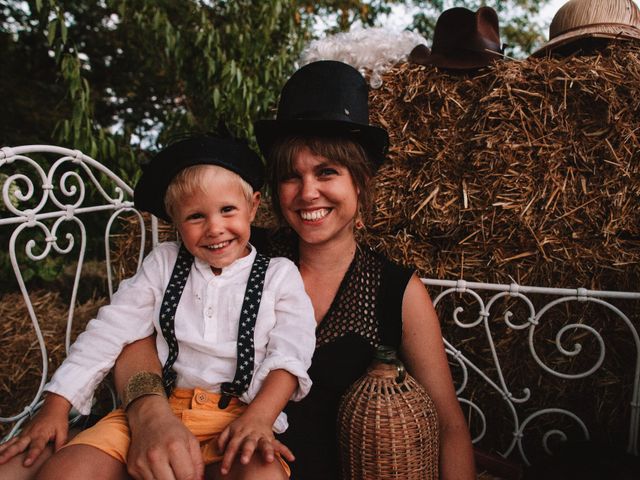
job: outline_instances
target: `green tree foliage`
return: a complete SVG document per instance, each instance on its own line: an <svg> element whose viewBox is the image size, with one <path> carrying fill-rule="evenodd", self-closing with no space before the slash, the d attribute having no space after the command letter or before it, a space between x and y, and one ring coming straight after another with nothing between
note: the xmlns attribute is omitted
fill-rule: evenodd
<svg viewBox="0 0 640 480"><path fill-rule="evenodd" d="M252 120L259 116L268 116L283 83L294 67L294 61L308 37L307 16L300 15L296 2L289 0L272 0L261 2L249 0L222 1L122 0L85 1L71 0L43 0L28 2L5 2L3 10L3 59L8 51L17 64L27 52L26 39L41 38L33 48L48 62L44 84L61 86L65 95L51 95L63 108L64 113L51 120L57 127L53 141L60 141L98 157L126 178L133 180L138 167L133 160L143 150L151 149L183 131L213 131L222 123L234 134L246 138L252 137ZM14 79L13 91L24 93L17 83L46 70L42 68ZM19 135L7 135L3 142L17 144L25 138ZM41 131L42 139L47 139L51 131ZM57 68L59 82L52 81ZM45 90L35 97L46 95Z"/></svg>
<svg viewBox="0 0 640 480"><path fill-rule="evenodd" d="M152 151L182 131L214 131L223 121L233 134L252 139L251 120L270 116L282 84L295 68L295 62L304 44L319 32L318 25L326 25L330 31L350 29L354 24L380 25L394 6L407 3L414 16L413 26L430 39L438 12L453 5L463 5L475 10L482 3L493 6L500 14L503 40L525 52L531 49L540 28L527 21L548 0L499 0L484 2L473 0L262 0L33 0L23 1L0 0L0 86L5 94L0 132L0 143L11 144L38 142L66 144L98 158L128 180L133 181L138 170L137 161L143 152ZM331 20L321 24L316 21L320 17Z"/></svg>
<svg viewBox="0 0 640 480"><path fill-rule="evenodd" d="M58 68L55 59L50 56L46 47L46 25L31 17L28 12L12 3L0 3L0 91L3 97L0 119L0 144L36 143L50 137L57 123L70 115L69 108L60 104L66 92L64 85L57 82Z"/></svg>
<svg viewBox="0 0 640 480"><path fill-rule="evenodd" d="M328 33L349 30L355 23L359 23L364 26L375 26L380 18L385 14L389 14L393 4L408 3L401 0L328 0L322 1L298 0L302 12L320 18L335 17L335 25L328 27Z"/></svg>

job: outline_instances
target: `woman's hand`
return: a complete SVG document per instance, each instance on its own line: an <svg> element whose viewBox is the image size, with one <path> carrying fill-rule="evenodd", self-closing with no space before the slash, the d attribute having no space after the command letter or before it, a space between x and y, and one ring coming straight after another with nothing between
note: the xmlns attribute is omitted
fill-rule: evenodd
<svg viewBox="0 0 640 480"><path fill-rule="evenodd" d="M265 462L270 463L274 461L276 452L290 462L295 459L291 451L274 437L271 422L265 421L263 416L253 414L248 411L225 428L219 437L218 442L218 449L224 453L220 469L222 474L228 473L236 456L240 454L240 463L246 465L250 462L252 455L258 451Z"/></svg>
<svg viewBox="0 0 640 480"><path fill-rule="evenodd" d="M131 433L131 442L127 460L127 468L130 475L136 479L151 480L200 479L204 478L204 466L199 444L196 438L173 413L166 398L154 395L139 397L130 404L126 412ZM116 387L121 397L127 383L132 376L140 372L149 372L161 375L162 371L155 345L155 338L152 336L126 346L117 360L114 371Z"/></svg>
<svg viewBox="0 0 640 480"><path fill-rule="evenodd" d="M54 451L58 450L67 440L68 434L68 416L71 405L64 397L51 393L47 393L43 405L30 422L19 435L0 445L0 466L22 452L27 451L23 464L26 467L32 466L50 441L54 443Z"/></svg>
<svg viewBox="0 0 640 480"><path fill-rule="evenodd" d="M204 465L199 443L196 438L172 412L166 399L158 396L148 396L135 400L127 410L127 415L131 432L131 444L127 459L127 471L133 478L147 480L204 479Z"/></svg>

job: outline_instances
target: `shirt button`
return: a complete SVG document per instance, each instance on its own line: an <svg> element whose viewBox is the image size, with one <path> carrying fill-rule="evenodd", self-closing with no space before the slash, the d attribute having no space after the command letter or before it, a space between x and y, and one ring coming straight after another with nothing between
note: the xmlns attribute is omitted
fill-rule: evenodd
<svg viewBox="0 0 640 480"><path fill-rule="evenodd" d="M202 404L203 404L207 401L208 397L206 393L198 393L196 396L196 402Z"/></svg>
<svg viewBox="0 0 640 480"><path fill-rule="evenodd" d="M210 319L213 315L213 308L209 307L207 310L207 315Z"/></svg>

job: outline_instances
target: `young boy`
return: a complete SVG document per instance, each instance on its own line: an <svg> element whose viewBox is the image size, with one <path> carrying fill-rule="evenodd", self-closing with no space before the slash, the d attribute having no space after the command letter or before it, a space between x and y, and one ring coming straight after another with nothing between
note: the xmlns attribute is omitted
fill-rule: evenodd
<svg viewBox="0 0 640 480"><path fill-rule="evenodd" d="M88 415L94 390L113 366L124 345L156 333L157 352L163 365L163 378L146 373L136 380L145 385L139 391L149 395L149 383L155 384L155 393L171 392L169 401L174 412L199 439L204 462L208 465L221 461L223 448L234 434L269 440L287 428L286 415L281 411L288 399L299 400L308 393L311 383L307 373L315 345L315 323L313 309L296 266L286 258L264 258L249 244L250 228L259 203L263 174L262 163L255 153L243 144L230 140L205 136L190 138L171 145L156 156L145 169L134 193L136 207L175 223L182 242L161 243L147 257L138 273L122 283L109 305L102 308L72 346L68 356L47 385L43 409L21 435L0 448L0 454L13 456L25 450L39 435L59 447L67 438L67 417L71 406ZM80 478L95 471L102 478L116 478L126 473L126 461L130 438L124 410L138 397L135 379L124 394L123 407L113 412L91 428L80 433L49 460L40 471L46 477ZM244 413L265 383L277 395L260 395L262 417ZM285 461L265 466L289 474ZM235 422L244 428L228 428Z"/></svg>

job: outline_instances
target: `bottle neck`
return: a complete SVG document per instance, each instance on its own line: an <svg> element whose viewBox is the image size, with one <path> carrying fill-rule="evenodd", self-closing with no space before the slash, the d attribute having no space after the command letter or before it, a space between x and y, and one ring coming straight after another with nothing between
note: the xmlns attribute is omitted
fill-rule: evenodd
<svg viewBox="0 0 640 480"><path fill-rule="evenodd" d="M391 374L395 376L395 381L398 383L402 383L407 375L403 363L398 358L394 349L388 346L380 345L376 350L372 367L370 373L375 375L376 371L381 376L388 376Z"/></svg>

